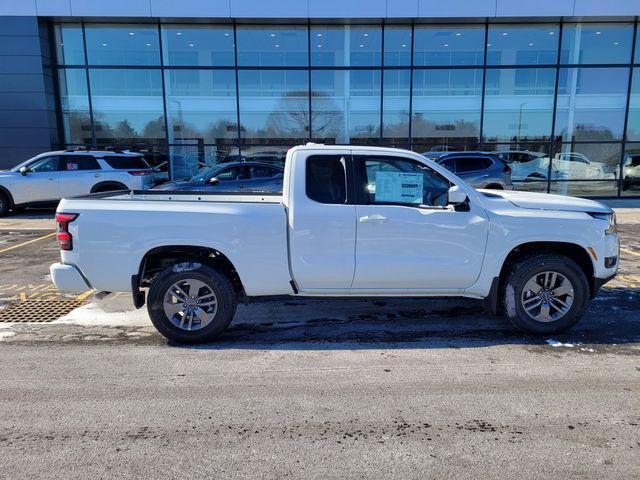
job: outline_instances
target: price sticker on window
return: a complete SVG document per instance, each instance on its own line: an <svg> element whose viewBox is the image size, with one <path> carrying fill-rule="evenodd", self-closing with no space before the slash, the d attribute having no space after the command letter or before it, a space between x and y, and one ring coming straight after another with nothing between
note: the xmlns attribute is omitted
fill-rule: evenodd
<svg viewBox="0 0 640 480"><path fill-rule="evenodd" d="M423 204L423 185L424 181L422 173L386 172L376 172L375 183L375 201L378 202Z"/></svg>

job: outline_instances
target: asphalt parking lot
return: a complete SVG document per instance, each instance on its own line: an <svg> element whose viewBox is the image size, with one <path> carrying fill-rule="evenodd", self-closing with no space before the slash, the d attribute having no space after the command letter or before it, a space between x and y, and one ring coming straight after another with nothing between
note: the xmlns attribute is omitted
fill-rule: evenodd
<svg viewBox="0 0 640 480"><path fill-rule="evenodd" d="M228 333L218 343L196 347L171 346L152 327L144 310L133 310L129 294L63 294L51 286L47 267L59 257L50 213L29 213L0 220L0 455L0 478L170 477L207 478L422 478L427 477L490 478L640 478L640 210L619 213L622 244L620 275L602 290L579 325L568 333L550 338L532 338L516 333L506 321L482 315L479 303L471 300L336 300L270 299L241 308ZM15 321L20 314L29 321Z"/></svg>

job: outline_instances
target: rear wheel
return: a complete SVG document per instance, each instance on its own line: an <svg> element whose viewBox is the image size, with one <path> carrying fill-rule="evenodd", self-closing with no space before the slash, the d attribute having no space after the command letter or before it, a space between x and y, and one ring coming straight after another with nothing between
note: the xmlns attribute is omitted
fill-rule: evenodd
<svg viewBox="0 0 640 480"><path fill-rule="evenodd" d="M557 255L540 255L523 260L514 265L507 276L503 293L503 306L507 316L516 327L528 333L541 334L559 333L570 328L579 321L589 304L589 287L586 275L578 265L568 258Z"/></svg>
<svg viewBox="0 0 640 480"><path fill-rule="evenodd" d="M9 213L10 203L9 199L6 194L0 192L0 217L5 216Z"/></svg>
<svg viewBox="0 0 640 480"><path fill-rule="evenodd" d="M198 343L210 341L221 335L230 323L235 313L237 300L232 284L226 277L208 266L195 262L181 262L160 273L153 282L149 291L148 310L152 322L159 332L167 338L178 343Z"/></svg>
<svg viewBox="0 0 640 480"><path fill-rule="evenodd" d="M113 183L114 184L97 185L92 188L91 193L102 193L114 191L130 190L126 185Z"/></svg>

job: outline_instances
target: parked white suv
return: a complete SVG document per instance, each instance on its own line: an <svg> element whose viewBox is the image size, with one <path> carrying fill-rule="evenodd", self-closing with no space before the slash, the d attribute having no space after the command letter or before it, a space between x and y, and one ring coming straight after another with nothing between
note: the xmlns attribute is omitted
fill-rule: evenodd
<svg viewBox="0 0 640 480"><path fill-rule="evenodd" d="M36 156L7 171L0 171L0 216L6 215L10 209L18 210L23 207L55 205L61 198L99 192L150 188L153 183L152 171L141 153L114 151L80 151L69 150L47 152Z"/></svg>

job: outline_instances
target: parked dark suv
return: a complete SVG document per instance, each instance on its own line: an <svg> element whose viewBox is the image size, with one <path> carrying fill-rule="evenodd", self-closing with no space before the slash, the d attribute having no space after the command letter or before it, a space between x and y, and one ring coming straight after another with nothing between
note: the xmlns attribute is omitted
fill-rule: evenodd
<svg viewBox="0 0 640 480"><path fill-rule="evenodd" d="M487 152L481 152L470 151L466 152L432 153L423 154L425 157L435 161L454 173L475 188L508 190L513 189L511 178L511 168L495 154Z"/></svg>

